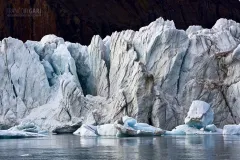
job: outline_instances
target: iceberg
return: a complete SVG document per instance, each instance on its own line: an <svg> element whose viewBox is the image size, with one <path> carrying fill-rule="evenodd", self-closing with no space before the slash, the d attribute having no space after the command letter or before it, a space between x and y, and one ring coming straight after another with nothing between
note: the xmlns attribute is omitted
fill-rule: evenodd
<svg viewBox="0 0 240 160"><path fill-rule="evenodd" d="M97 126L97 132L99 135L108 136L115 136L117 134L117 130L114 125L115 124L103 124L105 125L101 125Z"/></svg>
<svg viewBox="0 0 240 160"><path fill-rule="evenodd" d="M122 137L135 136L139 137L142 136L160 136L164 134L165 132L165 131L159 128L157 128L156 127L155 132L150 131L146 130L136 130L130 127L127 127L119 124L115 124L115 126L118 131L119 132L115 135L118 137Z"/></svg>
<svg viewBox="0 0 240 160"><path fill-rule="evenodd" d="M73 134L76 135L83 137L94 137L98 136L95 132L95 130L91 130L87 128L87 125L83 124L80 128L76 130Z"/></svg>
<svg viewBox="0 0 240 160"><path fill-rule="evenodd" d="M43 130L38 126L35 123L31 122L27 122L23 123L20 123L19 125L9 128L11 129L5 130L0 130L0 138L25 138L38 137L42 137L47 136L48 132L47 130Z"/></svg>
<svg viewBox="0 0 240 160"><path fill-rule="evenodd" d="M39 137L43 137L47 135L35 133L29 132L20 131L6 130L0 130L0 139L11 138L28 138Z"/></svg>
<svg viewBox="0 0 240 160"><path fill-rule="evenodd" d="M209 104L203 101L198 100L194 100L196 101L193 101L188 112L188 114L186 118L185 119L185 123L184 125L180 125L176 127L171 131L166 131L165 135L178 135L204 134L222 134L223 132L223 130L218 128L213 124L212 124L214 116L214 114Z"/></svg>
<svg viewBox="0 0 240 160"><path fill-rule="evenodd" d="M200 129L205 127L213 122L213 118L214 114L209 104L203 101L198 100L194 100L196 101L193 101L188 112L188 114L186 118L185 119L185 124L189 125L187 126L194 127Z"/></svg>
<svg viewBox="0 0 240 160"><path fill-rule="evenodd" d="M137 120L131 117L125 116L123 116L122 119L123 124L115 123L115 126L119 132L118 132L117 136L160 136L164 134L165 132L165 131L161 129L150 125L146 123L137 123Z"/></svg>
<svg viewBox="0 0 240 160"><path fill-rule="evenodd" d="M198 129L193 127L191 127L185 124L186 125L180 125L175 128L171 131L167 131L166 134L167 135L183 135L187 134L185 135L201 134L222 134L222 129L216 128L216 130L211 131L202 129Z"/></svg>
<svg viewBox="0 0 240 160"><path fill-rule="evenodd" d="M240 135L240 125L225 125L223 128L223 134L226 135Z"/></svg>
<svg viewBox="0 0 240 160"><path fill-rule="evenodd" d="M95 126L93 125L87 125L85 124L81 126L78 130L73 133L73 134L81 136L91 137L98 136L115 136L117 134L117 130L114 125L115 124L107 124Z"/></svg>
<svg viewBox="0 0 240 160"><path fill-rule="evenodd" d="M43 130L33 122L29 122L23 123L22 121L22 123L7 130L12 131L19 131L28 132L42 134L48 134L48 131L47 130Z"/></svg>
<svg viewBox="0 0 240 160"><path fill-rule="evenodd" d="M210 105L205 102L201 101L194 101L190 108L189 115L188 116L192 118L189 122L192 121L191 123L187 123L176 127L172 130L171 131L163 130L163 129L152 126L146 123L138 123L136 119L133 118L128 116L124 116L113 124L97 125L99 126L89 125L84 125L79 128L74 134L82 136L115 136L119 137L134 136L150 136L173 135L182 135L205 134L222 134L223 130L219 128L217 128L214 124L210 124L208 123L212 122L213 116L213 111L210 115L210 119L209 117L205 117L206 123L203 118L202 122L200 117L203 117L207 115L206 113L210 110ZM201 128L200 129L200 124L201 124ZM199 108L196 106L200 106ZM194 110L195 108L195 112L194 114ZM193 117L195 118L194 120Z"/></svg>
<svg viewBox="0 0 240 160"><path fill-rule="evenodd" d="M125 136L159 136L164 134L166 132L165 131L159 128L151 126L146 123L137 123L136 119L124 115L120 121L117 121L113 124L108 124L93 126L95 125L87 125L85 124L81 126L78 130L74 132L75 135L84 136L91 136L89 137L96 136L116 136L120 137Z"/></svg>
<svg viewBox="0 0 240 160"><path fill-rule="evenodd" d="M205 128L206 131L216 132L218 129L214 124L209 124L211 125L207 125Z"/></svg>

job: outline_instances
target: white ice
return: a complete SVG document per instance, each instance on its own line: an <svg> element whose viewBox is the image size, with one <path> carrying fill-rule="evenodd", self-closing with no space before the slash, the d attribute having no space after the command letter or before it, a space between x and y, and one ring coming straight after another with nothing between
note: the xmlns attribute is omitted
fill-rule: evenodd
<svg viewBox="0 0 240 160"><path fill-rule="evenodd" d="M200 134L222 134L222 129L218 129L218 127L215 132L209 131L207 131L203 129L199 129L191 127L187 125L181 125L179 126L178 126L171 131L167 131L166 134L167 135L182 135L187 134L185 135Z"/></svg>
<svg viewBox="0 0 240 160"><path fill-rule="evenodd" d="M240 125L225 125L223 129L223 134L226 135L240 135Z"/></svg>
<svg viewBox="0 0 240 160"><path fill-rule="evenodd" d="M188 114L186 118L185 119L185 124L189 125L187 126L195 127L199 129L205 127L213 122L213 118L214 114L209 104L203 101L198 100L194 100L196 101L193 101L188 112Z"/></svg>
<svg viewBox="0 0 240 160"><path fill-rule="evenodd" d="M47 135L35 133L30 132L18 131L4 130L0 130L0 138L24 138L39 137L43 137Z"/></svg>

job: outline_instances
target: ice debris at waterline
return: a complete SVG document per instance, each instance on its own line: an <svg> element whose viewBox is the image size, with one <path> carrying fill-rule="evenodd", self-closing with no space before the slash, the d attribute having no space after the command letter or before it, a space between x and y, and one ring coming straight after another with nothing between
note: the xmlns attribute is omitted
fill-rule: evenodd
<svg viewBox="0 0 240 160"><path fill-rule="evenodd" d="M44 130L43 130L38 126L32 122L28 122L26 123L22 123L7 130L0 130L0 139L3 138L28 138L39 137L43 137L48 135L48 131Z"/></svg>
<svg viewBox="0 0 240 160"><path fill-rule="evenodd" d="M17 131L28 132L40 134L46 134L47 136L48 132L47 130L43 130L38 126L34 123L32 122L25 122L27 123L22 123L7 130L12 131Z"/></svg>
<svg viewBox="0 0 240 160"><path fill-rule="evenodd" d="M185 123L184 125L180 125L175 128L171 131L166 131L166 134L222 134L222 129L217 128L214 124L212 124L214 118L214 114L210 105L207 103L203 101L198 100L194 100L191 105L186 118L185 119Z"/></svg>
<svg viewBox="0 0 240 160"><path fill-rule="evenodd" d="M87 125L85 124L81 126L78 130L73 133L76 135L78 135L83 137L87 136L87 137L104 136L115 136L117 134L117 130L114 125L115 124L107 124L95 126L93 125Z"/></svg>
<svg viewBox="0 0 240 160"><path fill-rule="evenodd" d="M226 135L240 135L240 125L225 125L223 129L223 134Z"/></svg>
<svg viewBox="0 0 240 160"><path fill-rule="evenodd" d="M38 137L42 137L46 136L45 134L41 134L30 132L19 131L5 130L0 130L0 139L11 138L31 138Z"/></svg>
<svg viewBox="0 0 240 160"><path fill-rule="evenodd" d="M193 100L207 101L215 114L213 124L221 128L227 124L240 124L240 93L238 89L240 85L239 79L240 75L239 67L240 63L240 24L234 21L220 18L211 29L205 29L199 26L190 26L186 31L176 29L173 21L165 21L161 17L147 26L142 28L138 31L128 30L114 33L103 39L99 36L94 36L90 45L84 46L78 43L67 42L62 38L52 35L46 35L39 41L28 41L24 42L13 38L4 38L0 43L0 128L6 128L28 121L33 122L44 130L61 132L72 132L80 124L112 124L125 115L132 117L139 122L146 123L165 130L170 130L183 123L188 110Z"/></svg>
<svg viewBox="0 0 240 160"><path fill-rule="evenodd" d="M126 136L159 136L165 133L165 131L159 128L154 127L145 123L137 123L137 122L134 118L126 116L123 116L121 119L122 124L117 121L113 124L107 124L95 126L93 125L89 125L85 124L75 132L73 133L76 135L82 136L82 137L86 136L90 137L95 136L119 136L117 137Z"/></svg>
<svg viewBox="0 0 240 160"><path fill-rule="evenodd" d="M153 136L170 135L174 135L197 134L222 134L222 129L217 128L213 123L214 114L209 104L203 101L197 100L192 102L187 116L185 120L185 125L180 125L175 128L171 131L162 130L161 128L158 128L145 123L137 123L136 119L127 116L123 116L119 121L117 121L113 124L97 125L99 126L89 125L84 125L73 134L84 136L121 136Z"/></svg>
<svg viewBox="0 0 240 160"><path fill-rule="evenodd" d="M186 124L191 127L191 126L199 129L204 128L208 125L212 123L214 118L214 114L212 110L212 109L208 103L202 101L196 100L197 101L193 101L188 112L188 114L186 118L185 119L185 124Z"/></svg>
<svg viewBox="0 0 240 160"><path fill-rule="evenodd" d="M115 123L115 129L116 127L118 131L117 136L159 136L164 134L165 132L165 131L159 128L149 125L146 123L137 123L136 119L135 119L131 117L125 116L123 117L122 118L122 123L124 124L119 123Z"/></svg>

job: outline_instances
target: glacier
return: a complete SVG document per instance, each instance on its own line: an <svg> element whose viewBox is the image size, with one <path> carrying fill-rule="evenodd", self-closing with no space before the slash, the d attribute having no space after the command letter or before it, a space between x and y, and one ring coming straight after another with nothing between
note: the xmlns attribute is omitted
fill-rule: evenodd
<svg viewBox="0 0 240 160"><path fill-rule="evenodd" d="M117 120L126 115L132 117L141 123L147 123L165 130L171 130L184 123L192 102L196 100L207 102L214 113L213 124L220 128L228 124L240 124L240 95L239 88L240 74L239 70L240 62L240 24L232 20L219 19L211 29L206 29L199 26L190 26L186 31L176 29L174 22L159 18L147 26L142 28L138 31L128 30L113 33L103 39L97 35L93 37L90 45L86 46L76 43L67 42L63 38L52 35L46 35L39 41L22 41L11 37L5 38L0 42L0 129L6 129L24 123L34 123L43 130L59 133L72 133L84 124L88 124L98 126L106 124L112 124ZM207 126L209 130L214 130L215 126ZM203 123L199 128L206 126L210 123Z"/></svg>

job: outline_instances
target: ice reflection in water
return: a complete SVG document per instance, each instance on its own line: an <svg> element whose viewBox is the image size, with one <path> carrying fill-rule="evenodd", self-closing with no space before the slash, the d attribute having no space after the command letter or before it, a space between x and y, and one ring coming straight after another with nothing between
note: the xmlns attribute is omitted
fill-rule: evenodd
<svg viewBox="0 0 240 160"><path fill-rule="evenodd" d="M9 159L50 159L52 160L67 159L137 159L147 160L154 159L184 159L182 160L191 159L207 159L211 160L234 159L240 159L240 136L227 136L211 135L201 136L197 135L177 136L153 137L126 138L104 137L83 138L72 135L54 135L46 138L28 139L14 139L0 140L0 159L8 160Z"/></svg>

